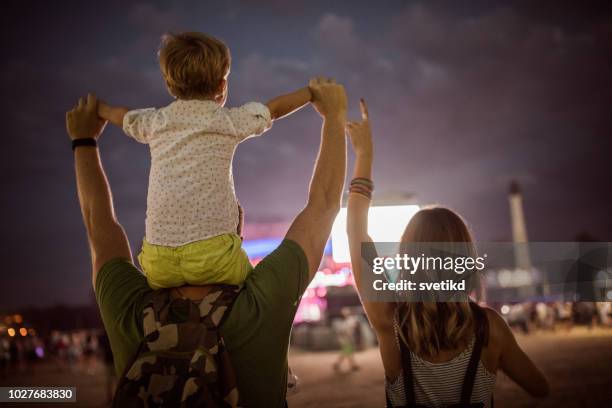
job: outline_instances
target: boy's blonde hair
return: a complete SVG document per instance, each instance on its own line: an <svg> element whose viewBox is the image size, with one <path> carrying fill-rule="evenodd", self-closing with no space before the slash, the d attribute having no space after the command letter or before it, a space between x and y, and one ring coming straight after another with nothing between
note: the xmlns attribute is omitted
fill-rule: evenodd
<svg viewBox="0 0 612 408"><path fill-rule="evenodd" d="M229 71L231 60L229 49L223 42L211 36L196 32L186 32L178 34L165 34L162 39L158 55L160 67L169 91L175 97L181 99L192 99L202 97L214 97L219 90L223 80Z"/></svg>

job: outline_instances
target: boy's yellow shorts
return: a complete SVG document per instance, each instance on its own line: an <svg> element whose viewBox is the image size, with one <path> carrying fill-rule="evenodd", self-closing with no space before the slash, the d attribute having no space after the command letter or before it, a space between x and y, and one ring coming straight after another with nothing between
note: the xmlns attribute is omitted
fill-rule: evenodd
<svg viewBox="0 0 612 408"><path fill-rule="evenodd" d="M144 240L141 252L138 257L139 262L149 284L152 289L179 287L184 285L231 284L242 284L253 268L246 253L242 247L242 242L239 236L235 234L225 234L177 247L169 247L151 244Z"/></svg>

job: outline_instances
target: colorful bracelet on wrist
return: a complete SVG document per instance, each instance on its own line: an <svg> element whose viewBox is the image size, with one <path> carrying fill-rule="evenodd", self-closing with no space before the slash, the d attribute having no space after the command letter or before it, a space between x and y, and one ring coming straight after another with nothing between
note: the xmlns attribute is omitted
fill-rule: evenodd
<svg viewBox="0 0 612 408"><path fill-rule="evenodd" d="M349 189L349 193L356 193L366 197L366 198L370 199L372 198L372 194L374 190L374 184L372 180L365 178L356 178L351 181Z"/></svg>
<svg viewBox="0 0 612 408"><path fill-rule="evenodd" d="M350 188L352 189L349 189L349 194L353 194L353 193L361 195L369 199L373 198L372 197L372 194L368 192L354 189Z"/></svg>
<svg viewBox="0 0 612 408"><path fill-rule="evenodd" d="M356 185L361 185L369 188L373 190L374 186L373 182L371 180L364 178L356 178L351 181L351 186Z"/></svg>

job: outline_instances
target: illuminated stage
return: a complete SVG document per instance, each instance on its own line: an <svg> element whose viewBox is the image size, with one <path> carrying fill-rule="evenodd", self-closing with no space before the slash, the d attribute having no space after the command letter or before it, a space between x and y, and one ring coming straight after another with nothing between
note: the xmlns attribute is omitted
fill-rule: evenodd
<svg viewBox="0 0 612 408"><path fill-rule="evenodd" d="M350 259L346 229L347 209L342 207L333 225L330 241L326 245L322 262L317 273L304 294L296 315L295 324L308 322L315 323L329 323L334 318L340 315L340 310L344 307L350 307L361 313L361 306L357 294L353 288L354 283L350 268ZM419 209L419 205L395 205L371 206L369 213L369 231L373 240L379 242L398 242L409 220ZM266 224L247 224L245 228L245 239L243 246L254 265L279 245L289 224L270 225Z"/></svg>

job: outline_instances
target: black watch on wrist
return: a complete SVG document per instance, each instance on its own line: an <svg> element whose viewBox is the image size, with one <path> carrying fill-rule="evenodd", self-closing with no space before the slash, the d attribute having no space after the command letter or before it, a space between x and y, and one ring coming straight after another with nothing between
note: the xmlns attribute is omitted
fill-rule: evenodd
<svg viewBox="0 0 612 408"><path fill-rule="evenodd" d="M72 140L72 150L74 151L77 147L84 146L97 147L97 143L96 139L92 138L78 138L80 139L76 139Z"/></svg>

